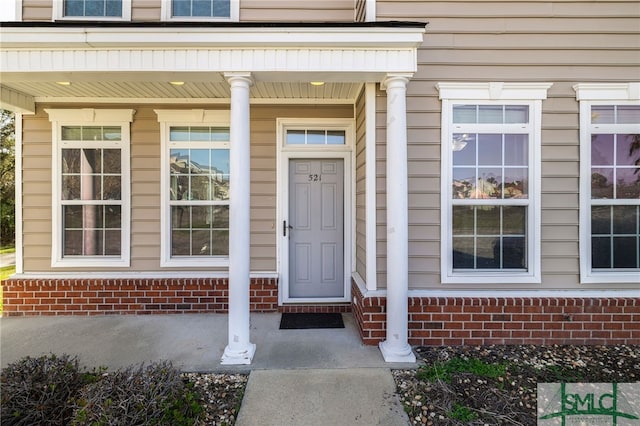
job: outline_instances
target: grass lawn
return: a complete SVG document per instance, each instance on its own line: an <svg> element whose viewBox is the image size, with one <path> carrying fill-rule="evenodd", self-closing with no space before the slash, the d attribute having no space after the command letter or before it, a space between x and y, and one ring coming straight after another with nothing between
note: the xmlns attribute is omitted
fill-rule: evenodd
<svg viewBox="0 0 640 426"><path fill-rule="evenodd" d="M4 280L15 273L15 265L9 265L11 266L1 267L0 270L0 283ZM15 247L2 247L0 250L0 254L11 253L15 252ZM0 287L0 315L2 315L3 308L2 287Z"/></svg>

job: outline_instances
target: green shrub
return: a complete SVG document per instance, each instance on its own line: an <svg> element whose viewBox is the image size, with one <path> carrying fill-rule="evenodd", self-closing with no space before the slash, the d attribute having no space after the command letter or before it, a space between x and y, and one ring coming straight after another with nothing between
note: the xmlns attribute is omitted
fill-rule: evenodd
<svg viewBox="0 0 640 426"><path fill-rule="evenodd" d="M72 425L95 425L175 425L180 426L194 424L203 409L200 404L200 396L185 384L179 372L168 361L137 367L130 367L106 374L98 381L85 387L81 391L74 414Z"/></svg>
<svg viewBox="0 0 640 426"><path fill-rule="evenodd" d="M67 355L57 356L52 354L36 358L26 357L5 367L0 374L0 384L1 402L0 406L1 418L0 422L3 426L16 425L67 425L73 412L71 400L78 392L85 382L86 376L80 372L77 358Z"/></svg>

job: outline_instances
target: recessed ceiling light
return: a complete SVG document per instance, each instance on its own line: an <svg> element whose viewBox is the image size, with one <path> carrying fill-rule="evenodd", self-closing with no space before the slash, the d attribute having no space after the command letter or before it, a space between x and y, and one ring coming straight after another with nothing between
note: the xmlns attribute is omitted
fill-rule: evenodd
<svg viewBox="0 0 640 426"><path fill-rule="evenodd" d="M71 85L71 82L67 81L57 81L56 83L63 86L67 86Z"/></svg>
<svg viewBox="0 0 640 426"><path fill-rule="evenodd" d="M311 81L310 84L314 86L321 86L325 84L325 82L323 81Z"/></svg>
<svg viewBox="0 0 640 426"><path fill-rule="evenodd" d="M175 86L180 86L185 84L185 82L183 81L172 81L169 83Z"/></svg>

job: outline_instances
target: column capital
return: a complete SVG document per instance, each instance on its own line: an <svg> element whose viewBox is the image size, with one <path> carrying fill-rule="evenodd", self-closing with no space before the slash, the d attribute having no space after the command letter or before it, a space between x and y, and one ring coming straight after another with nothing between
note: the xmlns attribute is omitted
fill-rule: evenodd
<svg viewBox="0 0 640 426"><path fill-rule="evenodd" d="M249 86L251 86L254 81L251 72L224 72L224 76L227 81L231 84L238 82L243 82Z"/></svg>
<svg viewBox="0 0 640 426"><path fill-rule="evenodd" d="M413 73L388 73L381 83L381 88L386 91L388 88L397 87L400 85L405 86L413 76Z"/></svg>

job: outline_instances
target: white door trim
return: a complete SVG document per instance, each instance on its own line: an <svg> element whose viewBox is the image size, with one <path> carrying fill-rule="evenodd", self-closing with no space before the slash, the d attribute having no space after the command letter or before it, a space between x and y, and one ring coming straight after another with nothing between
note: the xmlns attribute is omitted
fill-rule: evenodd
<svg viewBox="0 0 640 426"><path fill-rule="evenodd" d="M354 172L352 165L355 163L353 146L355 142L355 123L352 119L277 118L277 199L276 234L278 259L277 264L279 278L279 305L292 303L341 303L350 301L350 281L353 269L355 252L354 248L355 240L353 233L355 229L354 204L355 197ZM336 298L297 298L293 299L289 297L289 250L288 237L283 235L283 222L288 219L289 205L289 160L299 158L306 158L313 159L317 158L342 159L344 164L344 297ZM291 129L312 129L345 130L345 145L285 145L286 130Z"/></svg>

